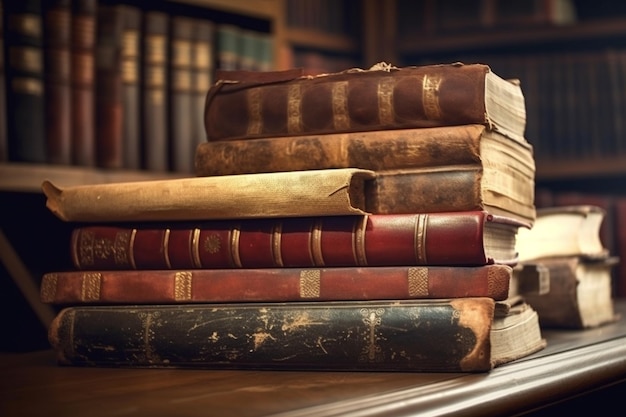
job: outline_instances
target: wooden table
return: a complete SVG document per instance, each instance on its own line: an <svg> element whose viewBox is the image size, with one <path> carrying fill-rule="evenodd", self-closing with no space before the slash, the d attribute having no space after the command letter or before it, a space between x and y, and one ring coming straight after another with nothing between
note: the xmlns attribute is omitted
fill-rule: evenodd
<svg viewBox="0 0 626 417"><path fill-rule="evenodd" d="M595 406L602 406L596 396L626 395L626 300L615 304L623 318L617 323L586 331L543 331L549 346L542 351L484 374L438 373L252 371L82 368L57 366L51 351L20 354L5 354L0 357L0 415L5 416L179 416L291 416L295 417L350 416L439 416L446 415L481 416L521 414L563 401L571 401L560 406L574 408L586 398L576 399L580 395L595 391L591 400Z"/></svg>

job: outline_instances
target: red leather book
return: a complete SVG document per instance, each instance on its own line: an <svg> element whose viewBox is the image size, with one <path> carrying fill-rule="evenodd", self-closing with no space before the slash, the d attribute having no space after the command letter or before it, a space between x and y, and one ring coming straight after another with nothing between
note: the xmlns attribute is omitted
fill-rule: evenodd
<svg viewBox="0 0 626 417"><path fill-rule="evenodd" d="M71 53L71 137L72 163L76 165L95 166L95 137L96 133L95 124L95 67L96 21L97 0L72 0L71 39L70 43Z"/></svg>
<svg viewBox="0 0 626 417"><path fill-rule="evenodd" d="M58 304L149 304L211 302L327 301L340 300L403 299L457 298L478 296L502 300L507 298L513 269L505 265L487 265L478 267L438 266L347 267L312 269L286 268L243 269L162 270L144 271L66 271L43 274L41 287L41 299L43 303Z"/></svg>
<svg viewBox="0 0 626 417"><path fill-rule="evenodd" d="M46 131L46 158L48 163L70 165L72 161L71 154L71 76L70 72L71 64L70 44L71 34L71 20L72 12L70 0L45 0L41 3L43 7L44 71L45 123Z"/></svg>
<svg viewBox="0 0 626 417"><path fill-rule="evenodd" d="M480 265L496 263L511 264L516 263L515 241L518 228L526 225L510 218L495 216L483 211L417 214L246 219L237 221L223 220L193 223L143 224L132 226L104 224L79 226L73 230L70 248L75 268L86 270L119 269L182 269L308 267L420 265Z"/></svg>

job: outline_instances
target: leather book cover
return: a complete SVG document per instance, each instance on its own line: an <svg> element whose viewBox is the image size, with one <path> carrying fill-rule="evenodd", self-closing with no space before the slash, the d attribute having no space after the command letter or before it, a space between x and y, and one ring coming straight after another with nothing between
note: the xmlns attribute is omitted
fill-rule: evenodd
<svg viewBox="0 0 626 417"><path fill-rule="evenodd" d="M138 170L142 168L142 155L140 121L141 116L140 97L141 42L142 10L138 7L124 4L123 9L122 47L121 51L122 91L123 123L122 131L123 149L123 165L125 169Z"/></svg>
<svg viewBox="0 0 626 417"><path fill-rule="evenodd" d="M122 97L121 52L122 47L123 9L120 5L98 4L97 13L96 76L96 159L98 167L113 169L123 168L123 137L122 128L123 124Z"/></svg>
<svg viewBox="0 0 626 417"><path fill-rule="evenodd" d="M453 265L512 264L516 262L515 239L519 227L527 226L511 219L494 216L482 211L391 215L361 215L233 220L229 219L209 222L171 222L159 224L112 225L108 224L83 225L75 227L72 232L70 251L74 266L80 270L106 270L191 269L303 267ZM494 229L499 239L499 252L493 252L491 239Z"/></svg>
<svg viewBox="0 0 626 417"><path fill-rule="evenodd" d="M96 89L95 80L96 30L97 8L98 4L97 0L72 0L72 11L70 41L70 63L71 79L70 83L71 95L71 146L72 164L82 166L96 166L95 138L96 134L95 103L95 93Z"/></svg>
<svg viewBox="0 0 626 417"><path fill-rule="evenodd" d="M504 265L475 266L433 266L353 267L306 269L295 268L171 270L133 271L129 270L67 271L44 274L41 285L41 302L60 305L81 304L172 304L216 302L267 302L314 301L422 299L477 297L488 297L500 301L507 298L512 274L511 267Z"/></svg>
<svg viewBox="0 0 626 417"><path fill-rule="evenodd" d="M133 306L74 306L61 310L50 327L49 338L60 364L79 366L233 368L264 369L303 369L448 372L475 372L488 371L494 367L490 334L494 318L495 302L488 298L460 298L454 299L334 302L200 304Z"/></svg>
<svg viewBox="0 0 626 417"><path fill-rule="evenodd" d="M385 170L465 164L481 164L487 151L486 147L497 147L508 150L504 155L530 163L532 158L531 145L520 143L488 130L484 125L470 125L407 129L395 129L365 132L335 133L320 135L306 135L223 141L206 141L198 146L195 157L195 175L200 176L227 175L247 173L288 171L353 167L378 171Z"/></svg>
<svg viewBox="0 0 626 417"><path fill-rule="evenodd" d="M194 26L194 19L184 16L173 16L170 20L170 31L171 35L168 47L169 51L168 63L169 67L169 112L170 122L169 147L170 163L173 171L188 173L193 172L193 164L195 148L195 142L193 138L193 124L192 114L193 110L192 75L192 45Z"/></svg>
<svg viewBox="0 0 626 417"><path fill-rule="evenodd" d="M12 162L27 162L42 163L46 162L44 83L42 6L40 0L26 0L22 1L7 1L3 2L5 16L5 38L7 113L8 160Z"/></svg>
<svg viewBox="0 0 626 417"><path fill-rule="evenodd" d="M170 16L164 12L150 10L143 13L142 52L142 67L141 90L142 97L141 112L142 149L144 169L154 171L170 171L169 156L169 128L168 89L168 62L169 22Z"/></svg>
<svg viewBox="0 0 626 417"><path fill-rule="evenodd" d="M504 133L517 140L523 141L526 118L524 98L519 84L504 80L493 73L487 65L458 63L399 68L382 63L368 70L352 69L337 73L301 77L281 82L219 80L208 93L205 110L205 124L208 140L224 140L381 130L403 128L419 128L452 125L483 124Z"/></svg>
<svg viewBox="0 0 626 417"><path fill-rule="evenodd" d="M45 125L46 135L46 148L47 162L53 164L70 165L72 161L71 156L71 105L71 19L72 15L71 0L42 0L43 10L44 70Z"/></svg>

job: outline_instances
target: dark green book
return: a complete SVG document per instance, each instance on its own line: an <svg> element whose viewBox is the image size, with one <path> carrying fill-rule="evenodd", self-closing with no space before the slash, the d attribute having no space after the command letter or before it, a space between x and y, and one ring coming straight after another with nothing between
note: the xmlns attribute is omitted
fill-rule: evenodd
<svg viewBox="0 0 626 417"><path fill-rule="evenodd" d="M541 336L536 312L524 304L504 309L506 314L500 312L502 304L487 298L456 298L458 299L378 301L160 305L136 306L72 306L60 311L50 328L50 342L57 352L59 364L89 366L236 368L273 369L294 369L449 372L480 372L540 350L545 343Z"/></svg>

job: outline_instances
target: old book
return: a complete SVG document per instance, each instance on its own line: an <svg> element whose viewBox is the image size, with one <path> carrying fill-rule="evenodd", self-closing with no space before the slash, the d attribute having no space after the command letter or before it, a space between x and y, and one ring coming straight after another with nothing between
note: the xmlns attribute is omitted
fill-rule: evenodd
<svg viewBox="0 0 626 417"><path fill-rule="evenodd" d="M44 274L41 284L41 302L63 305L90 304L153 304L223 302L263 302L420 299L476 297L487 297L502 301L507 298L512 272L511 267L504 265L487 265L478 267L448 266L411 267L407 266L381 267L354 267L307 269L290 268L171 270L134 271L130 270L67 271Z"/></svg>
<svg viewBox="0 0 626 417"><path fill-rule="evenodd" d="M452 125L483 124L514 139L523 141L526 118L524 97L519 83L502 79L486 65L457 63L400 68L382 64L367 70L352 69L341 72L311 77L305 76L274 83L229 79L226 75L213 86L207 95L205 121L208 140L221 140L380 130L403 128L419 128Z"/></svg>
<svg viewBox="0 0 626 417"><path fill-rule="evenodd" d="M532 228L519 230L516 246L521 261L525 261L549 257L566 256L582 256L594 258L604 258L609 252L601 240L600 229L605 216L605 211L601 207L592 205L570 205L539 208L537 212L537 218Z"/></svg>
<svg viewBox="0 0 626 417"><path fill-rule="evenodd" d="M50 327L49 340L61 365L88 366L280 369L454 372L486 372L495 367L541 350L545 345L535 312L529 308L519 311L512 309L504 316L499 316L494 300L489 298L457 298L459 299L323 302L195 304L130 306L74 306L61 310Z"/></svg>
<svg viewBox="0 0 626 417"><path fill-rule="evenodd" d="M95 139L96 132L95 107L96 100L95 93L96 89L95 80L96 32L97 0L72 0L72 10L70 48L71 58L70 62L71 80L71 164L83 166L94 166L96 162Z"/></svg>
<svg viewBox="0 0 626 417"><path fill-rule="evenodd" d="M170 16L165 12L151 10L143 12L142 53L142 76L141 80L142 99L141 122L143 158L145 168L154 171L166 171L170 170L169 157L169 143L168 138L169 132L168 93L168 66L169 22Z"/></svg>
<svg viewBox="0 0 626 417"><path fill-rule="evenodd" d="M511 140L505 136L482 125L470 125L407 129L394 129L378 131L289 136L278 138L247 139L224 141L206 141L200 144L195 155L195 175L200 176L228 175L248 173L355 167L377 171L395 169L404 169L465 164L482 166L488 176L495 172L513 170L522 177L534 180L535 168L531 144Z"/></svg>
<svg viewBox="0 0 626 417"><path fill-rule="evenodd" d="M115 169L123 168L123 114L121 57L124 11L123 6L116 4L98 4L97 8L96 67L96 163L100 168Z"/></svg>
<svg viewBox="0 0 626 417"><path fill-rule="evenodd" d="M140 82L141 58L142 50L141 45L142 11L139 7L130 5L123 5L123 19L121 57L122 97L122 166L127 169L137 170L142 168L141 128L140 123L141 117Z"/></svg>
<svg viewBox="0 0 626 417"><path fill-rule="evenodd" d="M169 128L170 128L168 153L170 158L170 165L173 171L189 173L193 172L193 164L195 148L195 142L193 136L192 114L193 110L192 71L192 44L194 33L194 19L184 16L173 16L170 20L170 31L171 35L168 47L169 52L168 67L169 81L168 85L169 109Z"/></svg>
<svg viewBox="0 0 626 417"><path fill-rule="evenodd" d="M617 316L614 310L612 294L612 284L611 271L617 263L617 258L609 257L602 259L591 259L575 256L549 258L521 263L522 268L516 268L515 272L521 284L528 279L533 280L537 273L546 274L549 288L547 291L524 294L524 298L539 314L540 324L544 327L578 329L596 327L616 320Z"/></svg>
<svg viewBox="0 0 626 417"><path fill-rule="evenodd" d="M6 26L4 32L6 64L5 68L7 103L7 116L8 160L14 162L25 162L46 163L44 100L44 83L42 5L40 0L26 0L22 1L3 1Z"/></svg>
<svg viewBox="0 0 626 417"><path fill-rule="evenodd" d="M456 265L513 264L517 262L515 243L517 230L528 225L512 219L495 216L483 211L434 213L394 215L365 215L246 219L197 222L140 223L136 225L84 224L73 228L70 249L74 267L85 270L110 269L171 269L309 267L416 265Z"/></svg>
<svg viewBox="0 0 626 417"><path fill-rule="evenodd" d="M365 179L374 177L373 171L354 169L320 170L213 177L141 181L75 186L60 188L46 180L41 186L47 198L47 207L62 220L85 222L198 220L236 218L328 216L333 215L365 214L363 190Z"/></svg>
<svg viewBox="0 0 626 417"><path fill-rule="evenodd" d="M71 0L42 0L43 11L44 67L44 79L46 158L48 163L67 165L72 164L71 145L72 136L71 127L71 51L71 21L72 15Z"/></svg>

